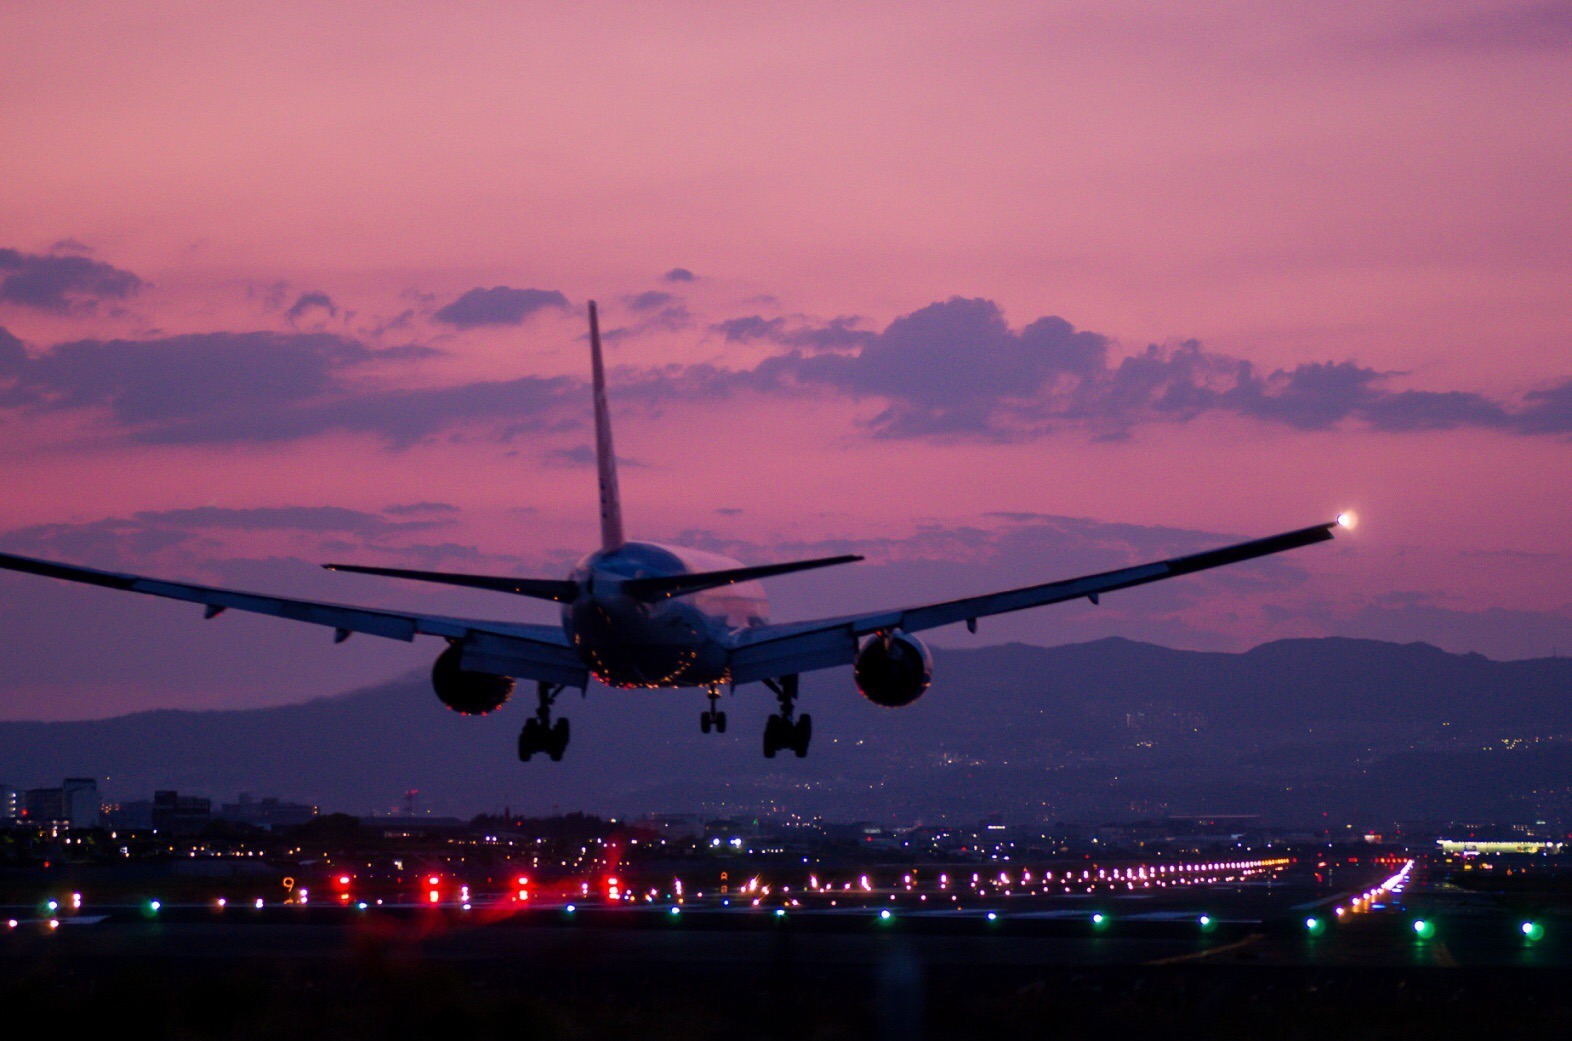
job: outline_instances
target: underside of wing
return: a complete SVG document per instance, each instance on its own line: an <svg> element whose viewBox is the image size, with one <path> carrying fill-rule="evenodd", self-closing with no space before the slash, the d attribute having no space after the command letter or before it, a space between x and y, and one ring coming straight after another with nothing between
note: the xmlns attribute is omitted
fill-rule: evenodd
<svg viewBox="0 0 1572 1041"><path fill-rule="evenodd" d="M164 580L0 553L0 569L20 572L204 605L204 616L211 620L229 609L293 620L332 628L338 642L357 632L411 642L418 634L442 637L461 647L465 669L583 687L589 672L559 627L498 621L476 620L311 601Z"/></svg>
<svg viewBox="0 0 1572 1041"><path fill-rule="evenodd" d="M973 625L978 618L1082 598L1096 602L1102 594L1331 540L1341 520L1204 552L1086 576L903 609L780 625L764 626L739 632L730 653L731 682L740 683L793 673L850 664L857 656L860 639L870 633L899 631L914 632L963 621Z"/></svg>

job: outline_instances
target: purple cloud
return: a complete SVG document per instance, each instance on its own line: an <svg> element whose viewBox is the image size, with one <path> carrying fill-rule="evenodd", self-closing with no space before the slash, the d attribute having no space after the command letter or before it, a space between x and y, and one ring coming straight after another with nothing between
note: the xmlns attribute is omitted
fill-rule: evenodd
<svg viewBox="0 0 1572 1041"><path fill-rule="evenodd" d="M99 300L128 298L139 291L147 284L133 273L81 255L47 255L25 254L13 249L0 249L0 301L59 314L94 310Z"/></svg>
<svg viewBox="0 0 1572 1041"><path fill-rule="evenodd" d="M680 283L693 282L697 280L697 276L690 270L682 267L674 267L663 274L662 279L667 282Z"/></svg>
<svg viewBox="0 0 1572 1041"><path fill-rule="evenodd" d="M338 309L332 300L325 292L317 291L312 291L301 294L286 313L286 317L292 322L300 318L313 309L325 310L330 317L337 317Z"/></svg>
<svg viewBox="0 0 1572 1041"><path fill-rule="evenodd" d="M521 289L504 286L496 286L489 289L476 287L434 313L434 319L462 329L491 325L519 325L529 316L545 308L567 309L569 305L565 296L557 290Z"/></svg>

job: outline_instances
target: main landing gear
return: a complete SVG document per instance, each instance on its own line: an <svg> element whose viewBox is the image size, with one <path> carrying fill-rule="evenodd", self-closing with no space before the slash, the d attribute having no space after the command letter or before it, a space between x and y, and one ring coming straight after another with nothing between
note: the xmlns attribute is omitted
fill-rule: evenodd
<svg viewBox="0 0 1572 1041"><path fill-rule="evenodd" d="M795 674L782 677L777 681L765 679L765 683L776 695L781 707L781 712L768 717L763 739L763 749L765 757L772 758L780 751L789 749L799 758L806 757L812 734L812 717L805 713L800 716L794 716L794 704L799 688L799 677Z"/></svg>
<svg viewBox="0 0 1572 1041"><path fill-rule="evenodd" d="M709 708L701 713L700 724L701 733L709 734L712 730L723 735L726 731L727 721L726 713L716 707L720 696L720 688L718 684L712 684L707 689Z"/></svg>
<svg viewBox="0 0 1572 1041"><path fill-rule="evenodd" d="M528 761L535 753L547 753L552 761L561 761L569 739L569 721L565 718L560 718L553 724L551 718L551 708L558 694L565 689L565 685L539 681L538 686L539 703L535 715L526 721L518 740L518 753L521 761Z"/></svg>

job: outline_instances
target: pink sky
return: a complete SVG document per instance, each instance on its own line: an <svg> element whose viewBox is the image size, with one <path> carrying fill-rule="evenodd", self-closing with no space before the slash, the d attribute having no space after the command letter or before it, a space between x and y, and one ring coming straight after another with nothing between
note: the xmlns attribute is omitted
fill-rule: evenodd
<svg viewBox="0 0 1572 1041"><path fill-rule="evenodd" d="M0 549L339 598L425 604L423 590L312 572L323 558L551 574L594 543L593 474L573 453L587 443L583 303L593 296L622 334L610 347L628 523L634 537L702 542L758 562L845 544L870 555L859 572L775 583L779 618L977 591L1360 512L1356 536L1230 576L998 621L980 637L1054 643L1117 633L1182 646L1239 649L1283 635L1367 635L1520 658L1572 647L1572 559L1565 499L1572 482L1572 148L1572 3L1104 4L873 5L10 5L0 15L0 251L0 325L22 344L9 369L0 335ZM0 580L0 619L14 635L0 664L0 718L94 716L150 705L268 704L372 681L421 665L435 650L361 639L334 651L315 633L255 619L201 628L187 610L12 576ZM471 290L498 286L563 294L514 323L445 322L438 314ZM1094 368L1049 364L1031 323L1051 315L1102 338ZM542 617L510 600L442 596L441 608ZM1170 394L1125 392L1150 344Z"/></svg>

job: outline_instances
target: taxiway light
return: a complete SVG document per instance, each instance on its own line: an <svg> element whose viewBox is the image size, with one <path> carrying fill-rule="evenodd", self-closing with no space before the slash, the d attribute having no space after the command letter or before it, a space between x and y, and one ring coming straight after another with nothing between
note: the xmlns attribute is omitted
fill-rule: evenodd
<svg viewBox="0 0 1572 1041"><path fill-rule="evenodd" d="M1521 932L1529 941L1536 941L1542 938L1545 932L1544 927L1536 922L1532 921L1524 921L1521 926Z"/></svg>

